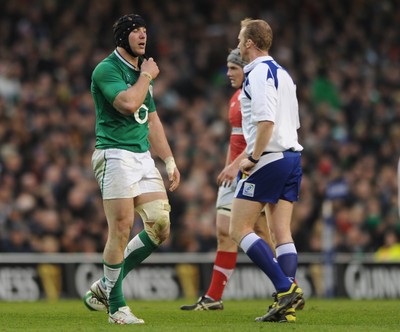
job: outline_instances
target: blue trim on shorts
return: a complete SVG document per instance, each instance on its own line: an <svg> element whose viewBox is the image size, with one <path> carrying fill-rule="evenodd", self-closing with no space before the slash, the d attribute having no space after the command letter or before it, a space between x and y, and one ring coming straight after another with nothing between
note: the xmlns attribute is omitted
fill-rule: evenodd
<svg viewBox="0 0 400 332"><path fill-rule="evenodd" d="M256 170L255 172L250 174L247 178L240 180L237 190L235 194L235 198L239 198L254 201L266 203L277 203L280 199L292 202L298 201L299 197L300 187L302 175L301 158L301 152L289 151L283 151L283 158L277 160L269 163Z"/></svg>

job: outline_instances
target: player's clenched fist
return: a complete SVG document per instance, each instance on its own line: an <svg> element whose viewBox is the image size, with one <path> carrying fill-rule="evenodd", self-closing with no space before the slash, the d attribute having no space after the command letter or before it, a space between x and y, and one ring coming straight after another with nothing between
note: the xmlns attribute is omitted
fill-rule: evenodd
<svg viewBox="0 0 400 332"><path fill-rule="evenodd" d="M141 67L141 71L144 72L145 72L151 75L152 79L154 79L158 76L159 72L159 70L158 66L152 57L148 58L150 59L145 59L142 64Z"/></svg>

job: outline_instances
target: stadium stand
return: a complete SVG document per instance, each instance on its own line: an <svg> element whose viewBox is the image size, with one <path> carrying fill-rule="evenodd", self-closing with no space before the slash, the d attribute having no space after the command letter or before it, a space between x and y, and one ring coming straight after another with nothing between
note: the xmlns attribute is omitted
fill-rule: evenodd
<svg viewBox="0 0 400 332"><path fill-rule="evenodd" d="M236 46L240 20L245 17L262 18L270 22L276 36L271 54L292 73L297 83L301 117L300 140L304 147L304 174L301 199L294 212L293 229L298 252L317 252L322 251L323 205L330 182L341 181L347 184L348 194L333 202L333 216L335 227L335 251L352 253L374 252L384 244L384 238L389 230L400 236L397 200L397 164L400 153L400 30L398 26L400 6L397 0L374 1L314 0L262 1L206 0L180 1L98 1L5 0L0 3L0 152L0 252L100 252L104 246L106 225L100 197L90 164L94 143L94 111L89 89L91 72L96 64L112 50L112 22L123 13L136 12L145 16L151 31L147 52L158 62L161 73L155 84L156 103L182 174L181 188L170 195L172 228L171 239L159 249L166 252L208 252L216 250L215 223L216 178L223 165L228 134L227 103L232 91L225 76L227 50ZM141 227L138 221L133 232Z"/></svg>

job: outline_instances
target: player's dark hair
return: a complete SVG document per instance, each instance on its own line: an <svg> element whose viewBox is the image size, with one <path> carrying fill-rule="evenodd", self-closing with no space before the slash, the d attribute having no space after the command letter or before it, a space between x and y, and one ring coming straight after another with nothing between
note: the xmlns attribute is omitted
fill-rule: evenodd
<svg viewBox="0 0 400 332"><path fill-rule="evenodd" d="M132 30L136 28L142 27L146 27L146 24L144 20L140 15L134 14L129 14L121 17L114 23L113 28L114 38L116 46L122 47L132 56L136 57L137 55L133 53L130 47L129 42L129 35Z"/></svg>

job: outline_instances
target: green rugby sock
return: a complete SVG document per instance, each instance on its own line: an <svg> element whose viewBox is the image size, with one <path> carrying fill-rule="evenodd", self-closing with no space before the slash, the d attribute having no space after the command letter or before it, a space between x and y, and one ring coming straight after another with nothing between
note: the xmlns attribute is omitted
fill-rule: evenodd
<svg viewBox="0 0 400 332"><path fill-rule="evenodd" d="M110 313L112 314L116 312L121 307L126 306L126 302L122 290L122 283L123 277L124 263L122 262L118 264L111 265L103 261L104 271L104 277L106 286L109 293L109 297Z"/></svg>
<svg viewBox="0 0 400 332"><path fill-rule="evenodd" d="M128 244L126 248L125 253L126 257L125 257L123 273L123 278L133 269L139 265L143 261L158 247L149 237L145 230L143 230L133 238Z"/></svg>

